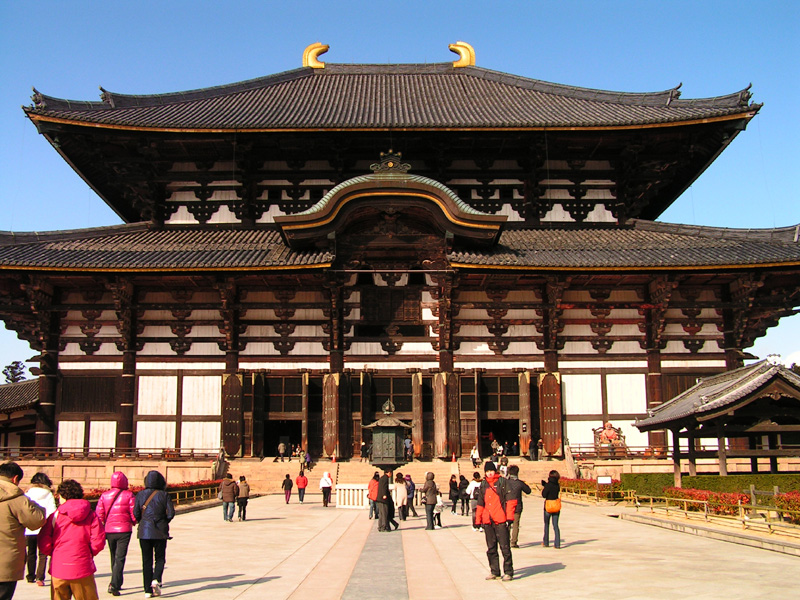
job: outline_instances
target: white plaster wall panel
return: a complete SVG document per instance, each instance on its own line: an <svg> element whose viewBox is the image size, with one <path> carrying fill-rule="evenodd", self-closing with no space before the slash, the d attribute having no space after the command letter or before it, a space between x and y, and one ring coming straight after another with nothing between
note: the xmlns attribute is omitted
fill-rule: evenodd
<svg viewBox="0 0 800 600"><path fill-rule="evenodd" d="M634 426L634 421L621 421L613 420L612 423L615 427L620 427L625 438L626 445L630 447L645 447L649 445L649 439L647 433L640 432L638 428Z"/></svg>
<svg viewBox="0 0 800 600"><path fill-rule="evenodd" d="M166 321L170 321L175 320L170 311L166 310L145 310L143 316L140 320L141 322L148 321L157 320Z"/></svg>
<svg viewBox="0 0 800 600"><path fill-rule="evenodd" d="M184 450L210 450L219 448L221 440L220 432L222 425L218 422L183 422L181 429L181 439L180 448Z"/></svg>
<svg viewBox="0 0 800 600"><path fill-rule="evenodd" d="M281 216L285 214L277 205L271 205L268 211L265 211L257 221L257 223L275 223L274 218L277 216Z"/></svg>
<svg viewBox="0 0 800 600"><path fill-rule="evenodd" d="M507 336L516 337L524 336L531 337L537 335L536 329L534 325L510 325L508 328Z"/></svg>
<svg viewBox="0 0 800 600"><path fill-rule="evenodd" d="M433 315L432 309L423 307L422 310L422 320L425 321L438 321L438 318Z"/></svg>
<svg viewBox="0 0 800 600"><path fill-rule="evenodd" d="M384 278L379 274L375 274L374 279L376 286L381 287L387 287L388 285ZM408 281L408 274L402 274L396 285L398 287L406 286Z"/></svg>
<svg viewBox="0 0 800 600"><path fill-rule="evenodd" d="M217 303L220 301L220 297L219 292L213 291L204 291L196 291L192 296L192 302L205 303ZM219 313L217 313L217 317L219 317ZM175 302L173 297L173 302Z"/></svg>
<svg viewBox="0 0 800 600"><path fill-rule="evenodd" d="M176 428L175 422L138 421L136 425L136 447L139 449L151 449L160 450L166 448L175 448Z"/></svg>
<svg viewBox="0 0 800 600"><path fill-rule="evenodd" d="M63 362L59 363L59 370L64 371L80 371L84 370L95 371L106 371L110 373L117 371L121 371L122 367L122 362L111 362L93 363L80 361L82 362ZM137 370L139 367L137 364Z"/></svg>
<svg viewBox="0 0 800 600"><path fill-rule="evenodd" d="M433 355L437 355L438 353L434 351L430 342L405 342L400 350L395 355L423 354L422 355L428 354Z"/></svg>
<svg viewBox="0 0 800 600"><path fill-rule="evenodd" d="M627 319L640 321L644 321L644 318L640 315L636 309L612 309L610 316L611 319Z"/></svg>
<svg viewBox="0 0 800 600"><path fill-rule="evenodd" d="M668 323L664 329L664 334L669 335L684 335L687 334L680 323Z"/></svg>
<svg viewBox="0 0 800 600"><path fill-rule="evenodd" d="M225 352L219 348L218 343L200 342L202 343L194 342L191 347L183 356L224 356Z"/></svg>
<svg viewBox="0 0 800 600"><path fill-rule="evenodd" d="M240 352L240 356L280 356L280 352L276 350L271 342L248 342L244 351Z"/></svg>
<svg viewBox="0 0 800 600"><path fill-rule="evenodd" d="M175 354L168 342L148 342L150 343L145 343L143 349L138 354L138 356L174 356Z"/></svg>
<svg viewBox="0 0 800 600"><path fill-rule="evenodd" d="M558 335L563 337L572 336L592 336L594 335L591 328L588 324L565 324L563 331Z"/></svg>
<svg viewBox="0 0 800 600"><path fill-rule="evenodd" d="M390 362L381 360L379 361L347 361L346 366L351 369L356 370L373 369L377 371L391 371L411 369L434 369L438 368L438 362L434 361Z"/></svg>
<svg viewBox="0 0 800 600"><path fill-rule="evenodd" d="M540 301L533 290L510 290L506 297L506 301L511 302L517 302L534 303Z"/></svg>
<svg viewBox="0 0 800 600"><path fill-rule="evenodd" d="M319 355L323 355L327 356L329 353L325 351L321 342L297 342L294 347L289 353L290 356Z"/></svg>
<svg viewBox="0 0 800 600"><path fill-rule="evenodd" d="M270 309L262 309L248 308L245 316L244 321L246 322L250 320L271 320L276 319L274 310Z"/></svg>
<svg viewBox="0 0 800 600"><path fill-rule="evenodd" d="M669 341L662 353L668 353L673 354L677 353L684 354L689 354L689 351L686 349L681 341Z"/></svg>
<svg viewBox="0 0 800 600"><path fill-rule="evenodd" d="M606 387L608 410L609 414L643 414L647 412L646 399L646 376L642 374L607 374L606 379Z"/></svg>
<svg viewBox="0 0 800 600"><path fill-rule="evenodd" d="M538 369L543 369L545 364L541 361L502 361L502 373L506 372L510 369L525 369L529 370ZM487 361L476 360L472 358L462 359L456 356L453 361L457 363L458 368L469 369L473 369L482 368L491 369L493 364Z"/></svg>
<svg viewBox="0 0 800 600"><path fill-rule="evenodd" d="M488 331L486 327L481 325L462 325L459 330L459 336L469 337L472 336L485 336L489 335Z"/></svg>
<svg viewBox="0 0 800 600"><path fill-rule="evenodd" d="M607 351L607 354L646 354L637 341L615 341L611 349Z"/></svg>
<svg viewBox="0 0 800 600"><path fill-rule="evenodd" d="M456 295L456 299L459 303L478 302L487 302L491 300L488 297L485 292L479 291L470 291L468 292L458 292Z"/></svg>
<svg viewBox="0 0 800 600"><path fill-rule="evenodd" d="M421 291L421 302L424 303L434 303L439 302L433 298L431 293L428 291L423 291L425 290Z"/></svg>
<svg viewBox="0 0 800 600"><path fill-rule="evenodd" d="M153 362L145 362L143 361L137 362L137 371L175 370L181 371L185 370L200 371L219 371L221 372L225 370L225 361L223 359L216 362L179 362L166 364L157 361Z"/></svg>
<svg viewBox="0 0 800 600"><path fill-rule="evenodd" d="M326 320L322 308L301 308L296 310L295 314L291 320Z"/></svg>
<svg viewBox="0 0 800 600"><path fill-rule="evenodd" d="M602 414L602 399L601 378L599 374L566 375L562 375L562 384L564 411L566 415Z"/></svg>
<svg viewBox="0 0 800 600"><path fill-rule="evenodd" d="M569 309L569 318L574 319L597 319L591 313L588 309Z"/></svg>
<svg viewBox="0 0 800 600"><path fill-rule="evenodd" d="M456 319L457 321L466 320L487 320L487 313L485 309L467 309L461 308Z"/></svg>
<svg viewBox="0 0 800 600"><path fill-rule="evenodd" d="M193 325L191 332L186 336L190 338L197 337L202 337L206 338L211 337L215 338L218 337L222 337L218 326L211 325ZM191 324L191 321L188 323Z"/></svg>
<svg viewBox="0 0 800 600"><path fill-rule="evenodd" d="M189 211L185 205L181 205L170 217L166 222L172 224L197 224L199 223Z"/></svg>
<svg viewBox="0 0 800 600"><path fill-rule="evenodd" d="M230 189L214 189L214 190L210 199L216 201L225 202L236 201L240 200L238 196L234 190ZM234 185L239 182L232 182ZM220 184L225 184L224 182L220 182ZM229 207L225 206L226 210Z"/></svg>
<svg viewBox="0 0 800 600"><path fill-rule="evenodd" d="M20 434L16 433L9 433L8 436L8 446L7 444L8 449L19 449L21 446Z"/></svg>
<svg viewBox="0 0 800 600"><path fill-rule="evenodd" d="M611 330L610 335L621 336L630 336L641 337L642 335L637 324L617 324L613 325Z"/></svg>
<svg viewBox="0 0 800 600"><path fill-rule="evenodd" d="M91 420L89 427L89 449L99 451L108 451L113 450L116 446L116 435L117 425L116 421L97 421Z"/></svg>
<svg viewBox="0 0 800 600"><path fill-rule="evenodd" d="M553 207L542 219L543 222L572 222L573 219L560 203L556 203ZM548 192L556 192L560 190L548 190ZM548 193L546 197L552 195ZM556 194L552 194L554 197Z"/></svg>
<svg viewBox="0 0 800 600"><path fill-rule="evenodd" d="M191 317L188 321L197 320L220 320L220 314L218 310L194 310L193 308Z"/></svg>
<svg viewBox="0 0 800 600"><path fill-rule="evenodd" d="M666 318L668 319L679 320L686 319L685 314L684 316L680 309L671 308L666 310Z"/></svg>
<svg viewBox="0 0 800 600"><path fill-rule="evenodd" d="M63 335L66 336L83 336L83 333L78 325L70 325L64 330Z"/></svg>
<svg viewBox="0 0 800 600"><path fill-rule="evenodd" d="M248 304L253 303L265 302L272 301L273 297L272 294L262 290L248 290L246 296L246 301Z"/></svg>
<svg viewBox="0 0 800 600"><path fill-rule="evenodd" d="M177 376L138 376L138 394L137 415L175 415L177 406Z"/></svg>
<svg viewBox="0 0 800 600"><path fill-rule="evenodd" d="M685 360L662 360L662 368L673 369L709 368L723 368L727 365L724 360L691 360L693 361Z"/></svg>
<svg viewBox="0 0 800 600"><path fill-rule="evenodd" d="M383 350L379 342L356 342L351 345L350 351L347 354L354 355L387 355L388 353Z"/></svg>
<svg viewBox="0 0 800 600"><path fill-rule="evenodd" d="M612 289L608 301L613 302L638 302L642 300L634 289ZM638 314L637 310L633 309L634 313Z"/></svg>
<svg viewBox="0 0 800 600"><path fill-rule="evenodd" d="M182 387L182 415L213 416L221 415L222 376L184 376Z"/></svg>
<svg viewBox="0 0 800 600"><path fill-rule="evenodd" d="M612 214L601 204L597 204L591 212L586 216L585 222L616 222L616 220ZM590 190L598 192L603 190Z"/></svg>
<svg viewBox="0 0 800 600"><path fill-rule="evenodd" d="M303 362L275 363L264 361L240 361L240 368L252 370L265 369L269 369L272 374L282 374L284 369L288 375L296 374L300 369L315 370L325 370L329 369L329 365L327 361L317 362L301 361Z"/></svg>
<svg viewBox="0 0 800 600"><path fill-rule="evenodd" d="M589 421L573 421L565 420L565 436L570 446L574 447L579 445L586 446L594 446L594 441L593 428L600 424Z"/></svg>
<svg viewBox="0 0 800 600"><path fill-rule="evenodd" d="M104 342L101 346L92 356L120 356L124 353L117 349L116 343L110 342Z"/></svg>
<svg viewBox="0 0 800 600"><path fill-rule="evenodd" d="M145 325L144 329L140 337L145 337L143 338L152 337L163 337L171 338L175 337L168 325Z"/></svg>
<svg viewBox="0 0 800 600"><path fill-rule="evenodd" d="M459 355L479 355L494 356L494 352L489 347L487 343L483 342L461 342L459 351L458 352Z"/></svg>
<svg viewBox="0 0 800 600"><path fill-rule="evenodd" d="M562 356L578 354L597 354L597 351L592 347L590 342L584 341L567 341L564 345L564 349L560 354Z"/></svg>
<svg viewBox="0 0 800 600"><path fill-rule="evenodd" d="M84 448L85 426L85 421L58 421L58 447L61 449Z"/></svg>
<svg viewBox="0 0 800 600"><path fill-rule="evenodd" d="M212 215L208 222L211 223L239 223L240 221L230 210L227 205L221 205L219 209Z"/></svg>
<svg viewBox="0 0 800 600"><path fill-rule="evenodd" d="M307 337L326 336L321 326L307 325L296 325L294 332L291 337ZM275 330L275 326L270 326L268 335L273 336L278 335Z"/></svg>
<svg viewBox="0 0 800 600"><path fill-rule="evenodd" d="M509 309L504 319L535 319L540 318L536 314L534 309Z"/></svg>
<svg viewBox="0 0 800 600"><path fill-rule="evenodd" d="M70 342L65 345L64 349L59 352L59 356L83 356L84 354L80 348L78 343L74 343Z"/></svg>
<svg viewBox="0 0 800 600"><path fill-rule="evenodd" d="M502 208L494 214L498 214L507 216L507 221L510 222L524 221L524 219L512 208L510 204L503 204Z"/></svg>
<svg viewBox="0 0 800 600"><path fill-rule="evenodd" d="M617 369L647 369L647 361L614 361L611 364L606 358L601 361L565 361L560 363L559 367L562 372L572 369L599 369L610 365Z"/></svg>
<svg viewBox="0 0 800 600"><path fill-rule="evenodd" d="M267 325L250 325L247 330L245 338L250 337L265 337L274 335L274 327Z"/></svg>
<svg viewBox="0 0 800 600"><path fill-rule="evenodd" d="M522 354L526 355L531 354L542 354L534 342L510 342L506 351L504 351L504 355L518 355Z"/></svg>
<svg viewBox="0 0 800 600"><path fill-rule="evenodd" d="M352 306L350 314L347 320L352 321L357 321L361 319L360 307L356 306Z"/></svg>
<svg viewBox="0 0 800 600"><path fill-rule="evenodd" d="M119 337L119 332L116 327L117 326L111 325L103 325L100 329L96 336L97 337Z"/></svg>
<svg viewBox="0 0 800 600"><path fill-rule="evenodd" d="M588 291L584 290L574 290L566 289L563 294L563 301L566 302L593 302L593 301Z"/></svg>

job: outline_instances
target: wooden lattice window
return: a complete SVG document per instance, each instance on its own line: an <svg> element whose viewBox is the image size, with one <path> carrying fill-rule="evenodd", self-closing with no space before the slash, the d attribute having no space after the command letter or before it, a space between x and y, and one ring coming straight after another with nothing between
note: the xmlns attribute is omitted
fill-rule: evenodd
<svg viewBox="0 0 800 600"><path fill-rule="evenodd" d="M412 412L412 381L410 376L403 377L377 377L373 379L373 387L374 391L373 400L373 409L377 414L382 410L382 406L387 400L391 399L395 407L396 412Z"/></svg>
<svg viewBox="0 0 800 600"><path fill-rule="evenodd" d="M461 409L463 411L475 411L476 409L475 378L473 374L469 376L462 376L460 379L460 387Z"/></svg>
<svg viewBox="0 0 800 600"><path fill-rule="evenodd" d="M365 322L374 323L418 323L421 319L421 295L419 289L367 287L361 290L361 299L362 317Z"/></svg>
<svg viewBox="0 0 800 600"><path fill-rule="evenodd" d="M265 380L265 391L267 398L269 412L302 412L302 378L298 376L292 377L267 377Z"/></svg>
<svg viewBox="0 0 800 600"><path fill-rule="evenodd" d="M519 386L517 377L497 376L481 376L480 381L480 411L519 411Z"/></svg>
<svg viewBox="0 0 800 600"><path fill-rule="evenodd" d="M64 376L61 385L61 397L60 412L103 413L111 413L116 412L115 392L116 388L116 377L106 377L94 376Z"/></svg>

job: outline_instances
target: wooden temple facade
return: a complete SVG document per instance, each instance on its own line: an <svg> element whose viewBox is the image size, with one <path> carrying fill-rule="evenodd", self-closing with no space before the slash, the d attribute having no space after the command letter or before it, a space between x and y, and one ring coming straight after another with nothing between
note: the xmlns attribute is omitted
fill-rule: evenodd
<svg viewBox="0 0 800 600"><path fill-rule="evenodd" d="M548 452L559 454L564 442L591 442L592 429L608 419L625 428L628 445L666 444L663 430L641 435L630 426L651 409L694 384L697 377L739 367L755 339L800 305L800 247L796 228L742 231L658 223L655 219L703 172L758 112L747 90L710 99L681 100L678 88L654 93L605 92L542 82L476 67L470 47L460 43L457 62L428 65L339 65L320 62L325 46L310 46L299 69L230 85L172 94L133 97L102 90L100 102L66 101L36 92L25 114L54 148L122 219L121 225L74 231L0 234L0 318L39 353L37 424L6 430L7 444L127 450L139 448L224 449L231 455L271 455L281 437L323 456L351 457L386 400L394 401L395 416L408 423L417 455L458 456L494 437L527 448L541 436Z"/></svg>

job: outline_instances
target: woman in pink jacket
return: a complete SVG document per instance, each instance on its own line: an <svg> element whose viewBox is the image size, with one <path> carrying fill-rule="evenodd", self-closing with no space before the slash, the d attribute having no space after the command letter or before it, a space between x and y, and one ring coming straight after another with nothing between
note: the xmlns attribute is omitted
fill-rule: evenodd
<svg viewBox="0 0 800 600"><path fill-rule="evenodd" d="M111 489L103 493L97 502L96 513L104 527L111 558L112 577L107 592L113 596L119 596L123 581L123 573L133 526L136 522L134 515L135 496L128 488L128 480L124 473L117 471L111 475Z"/></svg>
<svg viewBox="0 0 800 600"><path fill-rule="evenodd" d="M50 572L51 576L51 598L58 600L68 600L74 597L89 600L99 600L93 573L97 570L93 558L103 549L105 542L103 526L88 501L83 499L83 490L80 484L74 480L66 479L58 486L58 493L64 502L48 519L38 535L38 547L42 554L51 556Z"/></svg>

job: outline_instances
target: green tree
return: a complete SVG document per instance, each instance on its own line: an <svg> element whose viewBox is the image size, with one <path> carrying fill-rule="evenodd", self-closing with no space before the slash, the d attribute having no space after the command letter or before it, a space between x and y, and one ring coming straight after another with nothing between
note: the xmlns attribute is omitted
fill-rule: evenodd
<svg viewBox="0 0 800 600"><path fill-rule="evenodd" d="M3 372L7 383L15 383L26 379L25 370L25 364L21 361L15 361L4 367Z"/></svg>

